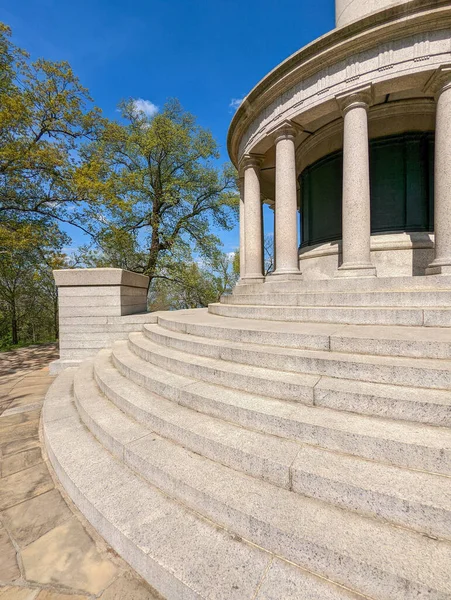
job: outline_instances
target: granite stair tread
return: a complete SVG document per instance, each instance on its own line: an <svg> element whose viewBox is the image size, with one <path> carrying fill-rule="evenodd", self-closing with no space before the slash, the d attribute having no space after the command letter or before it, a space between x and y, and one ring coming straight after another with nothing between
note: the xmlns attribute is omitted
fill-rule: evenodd
<svg viewBox="0 0 451 600"><path fill-rule="evenodd" d="M251 365L244 365L197 355L195 356L153 343L139 332L129 334L129 344L134 353L157 365L182 374L217 382L230 387L246 391L254 390L265 395L278 397L286 400L301 401L313 404L313 388L320 379L320 375L290 373Z"/></svg>
<svg viewBox="0 0 451 600"><path fill-rule="evenodd" d="M286 322L302 322L336 324L378 325L423 326L424 322L424 310L419 308L371 307L354 307L288 306L268 304L251 304L211 303L208 308L209 312L216 315L235 318L272 320Z"/></svg>
<svg viewBox="0 0 451 600"><path fill-rule="evenodd" d="M247 283L243 281L233 289L235 295L254 293L259 294L281 292L347 292L350 288L349 280L340 278L321 279L311 280L303 279L296 281L280 281L272 280L270 275L264 283ZM418 291L451 290L451 275L434 275L425 277L421 276L378 277L374 278L360 278L358 282L359 291Z"/></svg>
<svg viewBox="0 0 451 600"><path fill-rule="evenodd" d="M286 479L270 477L260 469L251 470L238 461L218 460L218 455L186 441L186 437L170 435L173 431L160 426L152 427L155 421L144 417L145 412L152 414L157 402L160 413L170 420L172 411L168 405L173 404L144 390L121 376L112 366L107 352L84 364L75 375L75 398L84 422L102 443L120 458L124 458L124 448L152 432L197 454L281 487L358 512L451 540L451 478L417 471L407 470L301 444L292 444L292 455L288 457ZM285 447L282 439L274 441L281 442L279 446L267 439L267 446L260 448L243 444L247 452L256 452L255 463L261 463L261 452L270 459L272 454ZM224 444L230 443L233 449L235 440L226 438L227 432L221 431L222 422L215 420L218 439ZM275 456L271 459L274 466L281 462L280 457ZM105 397L104 385L107 380L110 394ZM254 432L243 430L244 438ZM181 417L188 421L186 408ZM120 404L116 404L119 395L123 398ZM139 411L133 411L133 407L137 406ZM110 399L113 392L116 400ZM102 383L97 387L101 375ZM94 370L97 374L94 380Z"/></svg>
<svg viewBox="0 0 451 600"><path fill-rule="evenodd" d="M256 319L270 320L286 322L305 322L316 323L366 325L378 325L385 326L389 325L415 327L451 327L451 308L417 307L395 307L373 306L369 307L337 306L292 306L276 305L270 303L264 304L264 300L256 304L211 303L208 308L210 313L220 316L255 320Z"/></svg>
<svg viewBox="0 0 451 600"><path fill-rule="evenodd" d="M305 589L307 600L363 600L363 596L288 563L247 542L189 509L140 477L110 454L92 435L82 423L72 401L72 385L74 369L67 369L52 385L47 395L43 419L43 431L50 460L58 476L70 494L71 498L97 530L129 564L156 587L167 600L257 600L265 598L265 590L278 584L282 590L289 575L300 589Z"/></svg>
<svg viewBox="0 0 451 600"><path fill-rule="evenodd" d="M124 341L119 341L113 347L112 353L113 363L121 373L131 380L151 391L195 410L260 431L326 448L411 468L416 468L432 472L451 474L451 430L444 427L437 427L357 414L299 403L285 401L239 390L229 389L214 382L199 381L192 377L188 377L151 363L135 354Z"/></svg>
<svg viewBox="0 0 451 600"><path fill-rule="evenodd" d="M95 357L93 365L95 379L102 392L121 410L138 421L140 425L185 446L191 450L231 467L236 468L285 488L290 486L290 468L300 450L300 445L294 441L244 428L229 422L197 412L149 391L124 377L112 364L110 351L104 350ZM89 364L80 368L80 375L76 374L76 381L81 389L88 386L92 396L96 393ZM106 419L108 426L108 419L100 411L99 420ZM90 397L86 390L85 397Z"/></svg>
<svg viewBox="0 0 451 600"><path fill-rule="evenodd" d="M290 347L295 348L309 347L313 349L334 350L334 346L346 339L353 343L348 352L359 353L354 344L358 340L370 340L375 344L373 350L380 354L375 343L383 341L403 343L413 356L426 357L425 352L439 352L438 356L429 356L433 358L451 358L451 330L438 327L418 327L334 324L323 323L268 321L263 319L255 320L250 319L246 320L231 317L227 318L209 313L207 309L188 309L169 313L163 313L158 316L158 323L163 327L184 333L221 340L225 340L255 343L262 345ZM415 344L419 346L415 353Z"/></svg>
<svg viewBox="0 0 451 600"><path fill-rule="evenodd" d="M374 307L378 306L389 307L449 307L451 298L451 290L429 290L404 290L340 291L311 291L305 292L301 290L294 292L277 291L263 294L247 294L243 293L230 296L224 296L221 300L226 303L237 304L258 304L306 306L325 306L338 307L342 306L361 307Z"/></svg>
<svg viewBox="0 0 451 600"><path fill-rule="evenodd" d="M451 573L447 567L451 559L451 543L424 537L417 533L343 510L320 501L298 495L219 464L153 433L133 440L122 434L131 428L121 421L129 419L120 410L109 407L117 415L112 419L114 434L124 441L123 450L116 455L147 481L191 509L241 537L296 564L370 595L411 598L414 594L431 593L437 595L451 593ZM99 393L97 397L90 391L84 401L84 409L94 414L94 419L105 410L105 399ZM419 555L429 557L418 566ZM434 573L431 572L431 558L434 562ZM85 378L80 372L80 382ZM335 532L334 536L329 535L330 530ZM101 406L96 410L97 400Z"/></svg>
<svg viewBox="0 0 451 600"><path fill-rule="evenodd" d="M286 371L301 376L305 374L334 377L364 381L402 385L408 385L425 388L451 389L451 360L425 358L374 356L363 354L356 355L342 352L318 350L272 347L268 347L255 344L221 340L220 344L215 340L168 330L157 324L143 325L142 332L148 340L167 349L174 350L176 356L186 355L185 360L189 361L189 354L201 357L204 365L215 364L214 361L222 360L228 368L231 363L239 363L240 368L247 365L276 369L279 377ZM140 339L141 333L132 333L129 338L134 342Z"/></svg>
<svg viewBox="0 0 451 600"><path fill-rule="evenodd" d="M270 347L232 342L217 343L213 340L167 330L156 324L143 330L147 336L151 334L153 341L139 333L130 336L132 350L150 362L176 372L214 383L288 400L372 415L442 426L451 423L451 390L424 388L426 384L447 386L451 376L451 370L445 369L451 362L438 359L426 359L355 356L343 353L276 348L274 353ZM285 387L274 387L270 381L280 381L284 369L293 371L285 381ZM277 380L273 380L274 370L267 367L279 367ZM314 380L307 380L301 370L305 371ZM203 353L208 356L200 356L191 352ZM251 363L251 371L244 363ZM289 381L294 387L287 386Z"/></svg>

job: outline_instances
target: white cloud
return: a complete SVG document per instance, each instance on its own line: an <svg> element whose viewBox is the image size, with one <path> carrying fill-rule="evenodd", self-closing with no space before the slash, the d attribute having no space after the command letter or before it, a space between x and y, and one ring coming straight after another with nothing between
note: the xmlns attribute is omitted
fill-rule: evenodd
<svg viewBox="0 0 451 600"><path fill-rule="evenodd" d="M233 251L231 252L226 253L226 256L229 262L233 262L233 261L235 258L236 252Z"/></svg>
<svg viewBox="0 0 451 600"><path fill-rule="evenodd" d="M230 101L229 107L235 110L237 110L242 103L244 99L243 98L239 99L235 98L232 98L231 103Z"/></svg>
<svg viewBox="0 0 451 600"><path fill-rule="evenodd" d="M134 109L136 113L142 113L147 117L151 118L157 114L160 108L150 101L140 98L134 100L133 103Z"/></svg>

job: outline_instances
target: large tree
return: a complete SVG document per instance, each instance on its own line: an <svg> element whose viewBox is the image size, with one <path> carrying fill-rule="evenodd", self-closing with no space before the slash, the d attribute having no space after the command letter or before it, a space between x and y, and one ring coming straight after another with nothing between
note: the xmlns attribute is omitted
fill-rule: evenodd
<svg viewBox="0 0 451 600"><path fill-rule="evenodd" d="M80 144L94 138L102 122L99 110L93 107L87 90L83 88L67 63L43 60L31 61L26 53L15 46L11 41L9 28L0 22L0 223L7 224L23 220L30 221L68 223L83 227L82 216L86 201L93 200L79 182L80 158L78 152Z"/></svg>
<svg viewBox="0 0 451 600"><path fill-rule="evenodd" d="M237 276L233 271L233 256L218 252L211 259L187 262L181 261L173 263L169 278L156 278L149 294L149 302L150 310L173 310L206 307L209 303L218 302L221 296L231 292L237 280Z"/></svg>
<svg viewBox="0 0 451 600"><path fill-rule="evenodd" d="M218 148L210 132L197 125L194 117L183 110L177 100L168 101L161 113L150 117L138 110L135 102L128 100L120 105L122 121L106 123L101 136L84 150L83 157L86 167L85 179L79 181L94 193L105 209L100 221L94 209L91 216L92 227L99 227L98 237L104 257L115 258L114 263L147 274L151 281L158 277L168 279L176 277L178 261L191 262L191 254L209 261L217 252L220 241L211 231L212 226L221 229L231 229L235 224L237 211L236 174L231 166L227 165L221 170L217 168Z"/></svg>
<svg viewBox="0 0 451 600"><path fill-rule="evenodd" d="M35 342L45 340L56 339L58 335L57 306L57 294L52 275L52 269L66 266L62 250L63 245L67 242L67 236L61 233L55 225L51 226L40 223L27 223L23 221L16 221L13 225L10 221L7 228L0 223L0 328L3 340L0 339L0 347L7 345L10 341L14 346L21 341Z"/></svg>

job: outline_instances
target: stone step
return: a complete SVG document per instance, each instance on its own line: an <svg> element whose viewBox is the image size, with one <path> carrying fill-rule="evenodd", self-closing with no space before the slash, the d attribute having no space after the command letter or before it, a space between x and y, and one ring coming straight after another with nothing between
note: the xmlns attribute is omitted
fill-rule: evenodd
<svg viewBox="0 0 451 600"><path fill-rule="evenodd" d="M248 428L305 443L403 467L451 475L451 431L445 428L372 417L280 400L223 387L219 382L203 382L156 365L134 354L125 342L119 341L113 346L112 361L121 374L150 391L192 409Z"/></svg>
<svg viewBox="0 0 451 600"><path fill-rule="evenodd" d="M451 303L451 290L396 291L381 291L361 292L357 291L323 292L281 292L250 294L243 293L223 296L220 301L227 304L239 305L241 304L254 305L322 307L326 306L335 307L413 307L421 308L426 307L449 307Z"/></svg>
<svg viewBox="0 0 451 600"><path fill-rule="evenodd" d="M260 319L274 321L347 324L360 325L385 325L423 327L451 327L451 309L439 308L425 308L365 307L311 307L289 306L273 306L215 303L211 303L208 308L211 314L227 317L247 319Z"/></svg>
<svg viewBox="0 0 451 600"><path fill-rule="evenodd" d="M281 487L289 489L291 476L290 468L300 449L300 445L293 441L247 429L190 409L150 392L122 375L111 363L111 352L104 350L97 355L93 363L95 380L102 393L121 410L149 429L184 446L192 451L228 466L271 482ZM80 367L80 373L84 372L84 377L76 376L75 396L89 399L95 395L89 363ZM100 413L98 417L99 422L105 418L108 426L108 417Z"/></svg>
<svg viewBox="0 0 451 600"><path fill-rule="evenodd" d="M447 390L422 389L406 386L372 383L335 378L323 377L314 389L314 405L342 411L348 411L353 413L445 427L451 426L451 392Z"/></svg>
<svg viewBox="0 0 451 600"><path fill-rule="evenodd" d="M327 350L357 354L369 354L385 356L409 356L415 358L428 358L451 359L451 329L395 326L347 325L316 323L287 323L275 321L234 319L210 314L207 309L193 309L163 313L158 316L158 324L163 327L172 331L218 340L315 350Z"/></svg>
<svg viewBox="0 0 451 600"><path fill-rule="evenodd" d="M72 382L74 370L68 369L53 383L46 397L43 415L43 435L50 461L57 475L71 498L88 520L115 550L167 600L271 600L275 590L280 590L285 600L295 600L301 588L307 600L364 600L363 596L310 573L244 541L225 529L205 519L169 497L134 473L110 454L83 425L72 402Z"/></svg>
<svg viewBox="0 0 451 600"><path fill-rule="evenodd" d="M113 450L118 444L123 446L115 455L150 483L196 512L251 542L296 564L378 598L407 598L424 593L441 594L451 593L451 574L446 566L451 560L451 544L422 536L417 533L347 512L319 501L297 495L209 460L153 433L135 439L129 435L134 422L117 409L111 406L105 398L88 392L83 408L90 413L87 423L88 427L101 414L115 412L109 423L108 435L114 436ZM87 377L80 373L80 382ZM419 556L423 558L419 567Z"/></svg>
<svg viewBox="0 0 451 600"><path fill-rule="evenodd" d="M395 353L412 354L414 359L419 354L430 354L432 358L449 358L451 330L398 327L381 327L292 323L282 323L267 321L260 322L240 319L226 319L198 309L169 313L158 318L158 324L165 329L185 334L189 337L196 336L222 344L224 340L243 343L260 344L259 351L271 352L271 344L288 348L298 348L304 345L306 349L348 351L355 347L362 351L376 350L375 354L386 356L391 348ZM451 426L451 396L449 391L419 389L408 386L400 386L344 380L336 378L322 377L313 390L315 405L365 414L443 426Z"/></svg>
<svg viewBox="0 0 451 600"><path fill-rule="evenodd" d="M292 488L295 492L333 504L374 518L378 518L423 532L435 537L451 540L451 477L433 474L420 471L405 469L315 447L304 445L292 466Z"/></svg>
<svg viewBox="0 0 451 600"><path fill-rule="evenodd" d="M225 386L230 388L253 392L264 395L282 399L313 404L313 388L320 379L319 375L289 373L256 366L244 365L198 356L193 356L152 342L141 333L132 333L129 337L129 345L136 355L157 366L191 377Z"/></svg>
<svg viewBox="0 0 451 600"><path fill-rule="evenodd" d="M103 444L119 457L124 455L116 440L119 436L124 445L143 436L143 431L151 431L171 440L191 451L227 466L309 497L313 497L364 514L451 540L451 478L390 466L287 441L240 428L238 436L230 424L192 411L145 390L122 376L111 364L109 351L104 351L97 356L93 365L96 383L94 382L91 362L82 365L75 377L74 395L83 421ZM117 408L113 410L106 398L100 394L100 389ZM124 413L136 420L125 417Z"/></svg>
<svg viewBox="0 0 451 600"><path fill-rule="evenodd" d="M205 370L228 368L230 362L298 374L301 378L306 374L368 382L436 389L451 389L451 360L446 360L375 356L337 352L271 347L246 343L212 340L205 338L167 330L159 325L144 325L142 331L145 337L156 345L165 347L161 352L168 361L185 362L180 368L184 374L191 375L192 355L196 356L195 364L198 377L203 379ZM140 333L129 335L132 344L140 344ZM154 346L148 345L147 350L155 352ZM170 353L166 348L176 350ZM197 360L202 356L202 361Z"/></svg>
<svg viewBox="0 0 451 600"><path fill-rule="evenodd" d="M270 275L264 283L247 285L242 283L234 288L234 295L249 294L263 294L276 292L295 293L320 292L343 292L354 291L358 292L379 291L398 291L451 290L451 275L439 275L437 276L375 277L363 278L337 278L317 280L279 281L271 281Z"/></svg>
<svg viewBox="0 0 451 600"><path fill-rule="evenodd" d="M378 327L351 325L328 325L321 323L280 323L276 321L255 321L240 319L228 319L210 314L204 309L171 312L158 317L158 324L165 329L212 340L222 344L224 340L243 343L261 344L261 350L269 351L271 346L320 350L334 350L340 352L348 352L355 348L361 353L372 353L386 357L392 351L398 355L426 356L450 359L451 330L402 327ZM313 391L315 405L365 414L443 426L451 426L451 396L449 390L419 390L411 387L361 382L338 379L322 378Z"/></svg>

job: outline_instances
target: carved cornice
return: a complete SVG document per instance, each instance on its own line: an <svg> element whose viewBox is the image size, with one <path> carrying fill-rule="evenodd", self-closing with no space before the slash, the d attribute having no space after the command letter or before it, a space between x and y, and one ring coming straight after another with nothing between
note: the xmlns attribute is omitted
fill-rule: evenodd
<svg viewBox="0 0 451 600"><path fill-rule="evenodd" d="M396 73L398 62L400 72L405 66L407 61L420 72L428 70L429 64L433 67L435 58L438 54L437 45L440 41L442 46L446 47L445 54L450 54L450 41L444 30L451 29L451 2L443 0L415 0L399 7L392 8L325 35L293 55L266 76L248 95L233 118L228 135L228 149L233 162L237 163L239 153L255 145L253 141L263 114L273 110L272 106L281 106L280 110L274 109L274 122L279 118L291 119L294 115L305 111L307 104L319 104L329 99L334 87L343 89L348 84L364 78L369 56L378 48L379 58L374 67L374 77L379 81L393 77ZM411 55L407 59L396 54L398 47L403 46L402 40L411 38ZM293 95L288 115L285 109L286 97ZM335 83L339 77L341 87ZM312 88L312 81L316 81Z"/></svg>

